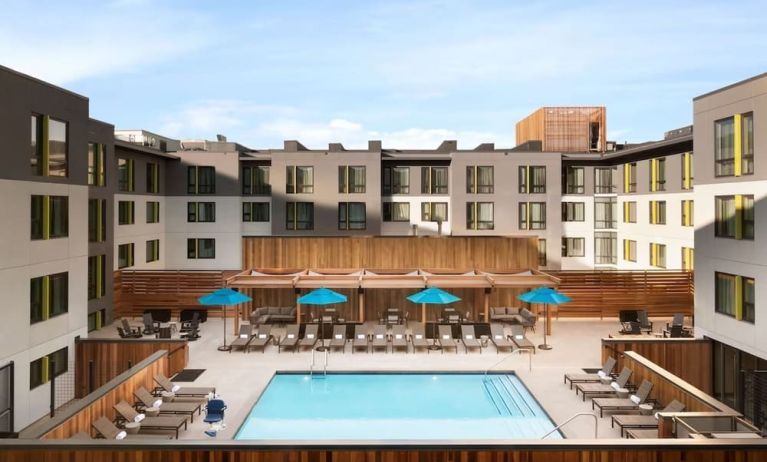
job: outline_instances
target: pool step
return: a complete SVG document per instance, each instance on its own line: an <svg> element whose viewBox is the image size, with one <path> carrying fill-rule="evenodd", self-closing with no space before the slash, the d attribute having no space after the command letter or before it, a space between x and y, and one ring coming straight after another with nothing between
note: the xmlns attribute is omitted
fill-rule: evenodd
<svg viewBox="0 0 767 462"><path fill-rule="evenodd" d="M486 390L491 401L501 416L510 416L533 417L536 415L532 408L526 400L525 395L521 393L517 386L509 377L504 375L499 377L491 377L487 378L483 381Z"/></svg>

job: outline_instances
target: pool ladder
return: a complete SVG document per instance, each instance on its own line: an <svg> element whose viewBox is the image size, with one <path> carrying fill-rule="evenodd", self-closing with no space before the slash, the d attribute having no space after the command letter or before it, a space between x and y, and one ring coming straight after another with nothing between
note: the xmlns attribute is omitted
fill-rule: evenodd
<svg viewBox="0 0 767 462"><path fill-rule="evenodd" d="M328 349L323 350L324 357L322 375L318 375L316 378L322 378L322 379L326 378L327 373L328 357ZM317 350L312 349L312 356L310 366L310 376L313 380L315 378L314 373L316 363L315 354Z"/></svg>

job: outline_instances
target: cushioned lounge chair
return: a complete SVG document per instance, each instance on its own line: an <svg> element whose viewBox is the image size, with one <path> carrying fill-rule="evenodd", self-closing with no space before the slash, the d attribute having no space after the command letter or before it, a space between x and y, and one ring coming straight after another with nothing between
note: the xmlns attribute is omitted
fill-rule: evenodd
<svg viewBox="0 0 767 462"><path fill-rule="evenodd" d="M585 401L586 396L598 395L615 395L618 389L622 389L627 387L628 381L632 373L631 369L624 367L616 380L609 384L595 383L581 383L576 385L576 396L580 393L583 395L583 401Z"/></svg>
<svg viewBox="0 0 767 462"><path fill-rule="evenodd" d="M306 324L305 327L304 336L299 343L299 347L308 347L313 348L319 340L318 333L318 324Z"/></svg>
<svg viewBox="0 0 767 462"><path fill-rule="evenodd" d="M169 416L147 417L143 414L138 413L129 403L122 401L113 406L119 417L126 422L140 422L140 431L145 430L165 430L174 432L177 440L181 427L187 429L187 419L182 416Z"/></svg>
<svg viewBox="0 0 767 462"><path fill-rule="evenodd" d="M512 343L504 333L503 325L495 323L490 325L491 337L491 342L495 345L497 353L502 349L506 348L512 351L514 347L513 341Z"/></svg>
<svg viewBox="0 0 767 462"><path fill-rule="evenodd" d="M352 353L358 349L363 349L367 352L369 352L370 346L370 337L363 324L359 324L355 325L354 338L352 344Z"/></svg>
<svg viewBox="0 0 767 462"><path fill-rule="evenodd" d="M245 351L250 343L254 339L253 332L253 325L249 324L244 324L240 326L238 337L235 340L231 342L230 347L231 345L230 353L236 349L241 349Z"/></svg>
<svg viewBox="0 0 767 462"><path fill-rule="evenodd" d="M112 422L103 416L95 420L92 425L98 436L105 439L112 440L117 440L128 439L133 441L138 440L151 439L168 440L172 439L172 435L156 434L134 435L128 435L126 431L119 428Z"/></svg>
<svg viewBox="0 0 767 462"><path fill-rule="evenodd" d="M121 318L122 329L126 336L125 338L140 338L143 336L141 327L132 327L129 323L127 319Z"/></svg>
<svg viewBox="0 0 767 462"><path fill-rule="evenodd" d="M412 329L411 341L413 345L413 352L415 353L416 349L421 348L426 348L428 352L429 344L425 334L425 329L423 323L414 323Z"/></svg>
<svg viewBox="0 0 767 462"><path fill-rule="evenodd" d="M167 414L171 414L188 415L192 423L195 413L201 414L204 399L199 399L195 402L164 402L161 398L153 396L150 392L143 387L134 390L134 396L137 400L135 406L139 409L154 407L159 408L160 415Z"/></svg>
<svg viewBox="0 0 767 462"><path fill-rule="evenodd" d="M481 354L482 350L482 346L480 341L476 337L475 331L473 325L461 325L461 339L464 346L465 352L467 353L469 349L477 349Z"/></svg>
<svg viewBox="0 0 767 462"><path fill-rule="evenodd" d="M156 374L154 377L155 382L157 383L162 391L170 392L174 393L176 397L197 397L195 396L206 397L211 393L215 393L215 387L206 386L200 387L182 387L171 382L168 378L161 374Z"/></svg>
<svg viewBox="0 0 767 462"><path fill-rule="evenodd" d="M298 324L291 324L286 327L286 332L285 336L281 338L278 344L278 352L280 352L282 348L287 348L291 349L295 352L297 349L299 338L299 331L300 329Z"/></svg>
<svg viewBox="0 0 767 462"><path fill-rule="evenodd" d="M386 332L386 327L383 325L376 325L373 330L372 343L371 345L373 350L383 348L385 353L388 350L389 338Z"/></svg>
<svg viewBox="0 0 767 462"><path fill-rule="evenodd" d="M441 346L443 354L445 349L454 349L457 354L458 343L452 338L452 330L451 326L447 325L440 325L438 329L439 335L439 345Z"/></svg>
<svg viewBox="0 0 767 462"><path fill-rule="evenodd" d="M402 325L394 325L392 328L391 340L392 342L392 351L399 349L404 349L407 354L408 348L408 338L405 327Z"/></svg>
<svg viewBox="0 0 767 462"><path fill-rule="evenodd" d="M659 438L658 432L658 428L652 429L638 429L627 429L625 433L628 438L635 439L650 439Z"/></svg>
<svg viewBox="0 0 767 462"><path fill-rule="evenodd" d="M643 404L648 398L653 387L652 383L646 380L643 380L636 392L628 398L594 398L592 401L592 409L598 408L600 413L600 417L603 417L605 411L628 410L638 410L640 404Z"/></svg>
<svg viewBox="0 0 767 462"><path fill-rule="evenodd" d="M335 324L333 330L333 335L329 345L330 349L339 349L344 350L346 343L346 325L342 324Z"/></svg>
<svg viewBox="0 0 767 462"><path fill-rule="evenodd" d="M627 414L625 415L613 415L611 424L614 429L616 423L619 427L621 432L621 437L623 437L624 430L629 429L648 429L657 428L659 424L658 419L655 415L647 415ZM665 407L655 412L666 412L670 413L677 412L683 412L685 408L685 405L677 400L673 400Z"/></svg>
<svg viewBox="0 0 767 462"><path fill-rule="evenodd" d="M252 349L261 349L263 354L265 351L265 349L268 344L273 338L272 333L271 335L272 326L264 324L260 326L257 332L252 340L249 344L246 349L248 352Z"/></svg>
<svg viewBox="0 0 767 462"><path fill-rule="evenodd" d="M531 350L536 354L536 349L534 344L527 338L525 334L524 327L518 324L512 324L511 327L512 334L511 339L517 348Z"/></svg>
<svg viewBox="0 0 767 462"><path fill-rule="evenodd" d="M570 389L572 389L574 383L578 383L601 382L602 378L609 377L613 370L617 362L613 357L609 357L605 362L602 368L599 372L591 374L583 373L566 373L564 376L564 383L570 382Z"/></svg>

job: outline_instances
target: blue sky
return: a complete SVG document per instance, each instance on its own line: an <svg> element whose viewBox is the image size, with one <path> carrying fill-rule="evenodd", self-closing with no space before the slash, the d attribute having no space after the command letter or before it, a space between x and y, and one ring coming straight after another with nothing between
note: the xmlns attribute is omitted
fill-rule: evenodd
<svg viewBox="0 0 767 462"><path fill-rule="evenodd" d="M607 105L609 139L635 142L661 138L663 131L692 123L692 97L767 70L767 9L762 1L719 2L527 1L262 1L230 0L208 1L132 0L51 2L47 1L3 0L4 25L0 31L0 63L91 97L91 116L113 123L119 128L143 128L173 137L211 139L218 132L253 148L280 147L283 139L298 139L310 147L323 147L329 142L344 142L348 147L363 146L367 139L382 139L388 147L434 147L443 139L458 139L460 147L469 148L486 141L502 146L514 145L514 123L542 105Z"/></svg>

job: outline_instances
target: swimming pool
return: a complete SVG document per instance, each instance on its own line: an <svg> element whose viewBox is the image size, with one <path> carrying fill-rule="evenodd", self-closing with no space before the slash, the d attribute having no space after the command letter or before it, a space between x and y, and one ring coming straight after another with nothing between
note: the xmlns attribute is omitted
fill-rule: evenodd
<svg viewBox="0 0 767 462"><path fill-rule="evenodd" d="M281 373L277 372L234 437L239 440L477 440L538 439L555 426L517 376L512 373L482 375L470 373L328 373L325 378L301 373ZM556 432L548 438L560 438Z"/></svg>

